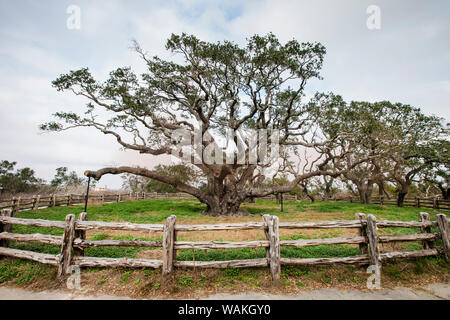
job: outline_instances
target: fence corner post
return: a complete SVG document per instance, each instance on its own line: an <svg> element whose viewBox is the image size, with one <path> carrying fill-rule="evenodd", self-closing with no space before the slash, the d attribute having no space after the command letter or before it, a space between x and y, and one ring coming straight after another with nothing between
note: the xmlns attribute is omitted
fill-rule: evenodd
<svg viewBox="0 0 450 320"><path fill-rule="evenodd" d="M445 214L437 214L437 216L436 216L441 236L443 244L444 254L444 255L447 260L450 259L450 234L448 225L448 221Z"/></svg>
<svg viewBox="0 0 450 320"><path fill-rule="evenodd" d="M18 212L19 214L20 209L20 205L21 199L20 197L16 198L14 196L13 201L13 213L15 216Z"/></svg>
<svg viewBox="0 0 450 320"><path fill-rule="evenodd" d="M360 253L361 255L368 254L368 240L366 228L367 223L367 219L366 214L362 213L356 213L355 215L357 220L359 220L361 224L361 226L359 229L359 236L361 236L365 238L365 242L364 243L360 243L359 246Z"/></svg>
<svg viewBox="0 0 450 320"><path fill-rule="evenodd" d="M267 256L270 270L271 272L273 282L279 282L281 275L281 257L280 250L279 227L279 221L278 216L263 215L265 223L265 231L266 237L269 242L269 250L266 251Z"/></svg>
<svg viewBox="0 0 450 320"><path fill-rule="evenodd" d="M428 213L424 212L420 212L419 214L419 218L420 222L425 223L430 223L430 217ZM429 241L425 240L423 241L422 242L422 248L425 249L431 249L435 246L434 245L433 241ZM429 226L421 226L421 233L431 233L431 225Z"/></svg>
<svg viewBox="0 0 450 320"><path fill-rule="evenodd" d="M41 196L39 195L35 195L37 196L33 196L33 206L32 210L35 211L39 209L39 205Z"/></svg>
<svg viewBox="0 0 450 320"><path fill-rule="evenodd" d="M58 279L69 273L69 268L71 263L72 255L73 242L74 238L75 220L75 214L68 214L65 219L66 226L65 226L63 238L62 242L60 258L58 268Z"/></svg>
<svg viewBox="0 0 450 320"><path fill-rule="evenodd" d="M378 245L378 239L376 222L376 218L374 215L370 214L367 217L367 232L369 243L369 257L371 265L374 265L380 268L381 268L381 260L380 253Z"/></svg>
<svg viewBox="0 0 450 320"><path fill-rule="evenodd" d="M173 267L174 249L175 230L176 220L176 215L172 215L167 218L164 226L163 237L163 252L162 256L163 260L162 273L163 275L167 275L172 272Z"/></svg>
<svg viewBox="0 0 450 320"><path fill-rule="evenodd" d="M76 230L75 228L74 235L74 239L86 240L86 230ZM84 248L82 247L76 247L74 246L73 250L74 256L84 256ZM79 214L79 221L87 221L88 219L86 211Z"/></svg>
<svg viewBox="0 0 450 320"><path fill-rule="evenodd" d="M2 232L6 232L10 233L12 230L12 226L11 224L1 223L0 221L0 233ZM5 209L0 211L0 216L11 217L13 216L13 211L10 209ZM9 240L0 240L0 247L9 247Z"/></svg>

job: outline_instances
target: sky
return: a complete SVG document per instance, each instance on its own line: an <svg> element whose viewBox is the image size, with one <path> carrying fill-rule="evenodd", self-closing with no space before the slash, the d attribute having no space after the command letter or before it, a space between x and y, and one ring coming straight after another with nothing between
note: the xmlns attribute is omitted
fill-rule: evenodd
<svg viewBox="0 0 450 320"><path fill-rule="evenodd" d="M145 66L130 48L134 38L149 54L168 59L175 58L165 50L165 43L172 33L178 34L186 32L206 41L230 40L242 45L251 35L272 32L283 42L295 39L301 42L321 42L327 50L321 75L323 79L310 82L307 91L310 95L317 91L340 93L347 101L356 100L372 101L388 100L419 107L427 114L434 114L450 121L450 0L426 1L398 0L394 1L334 0L299 1L277 0L218 1L212 0L171 1L147 0L120 1L108 0L72 1L52 0L0 0L0 160L18 161L17 167L33 167L37 176L50 182L57 167L65 166L81 175L86 169L93 170L112 165L137 165L149 167L167 162L167 158L141 155L131 151L123 151L114 139L89 128L82 128L60 133L41 133L38 125L50 120L52 114L58 111L83 111L86 101L67 93L57 92L50 83L61 74L87 66L98 80L104 80L110 71L122 66L131 66L137 74L145 72ZM121 188L121 177L109 175L102 178L98 184L113 189ZM379 8L379 16L374 16L374 11L368 9L372 4ZM79 21L74 19L73 7L79 8Z"/></svg>

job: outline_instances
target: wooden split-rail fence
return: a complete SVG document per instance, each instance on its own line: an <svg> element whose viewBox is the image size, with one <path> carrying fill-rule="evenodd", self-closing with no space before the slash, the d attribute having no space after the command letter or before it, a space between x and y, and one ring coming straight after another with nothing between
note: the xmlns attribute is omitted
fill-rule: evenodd
<svg viewBox="0 0 450 320"><path fill-rule="evenodd" d="M430 198L426 198L416 197L414 198L405 198L403 205L405 207L413 207L429 209L442 210L450 210L450 200L441 199L436 197ZM389 206L394 205L392 206L397 206L397 198L391 198L389 199L385 197L372 197L371 200L371 204L376 204ZM351 197L346 198L335 199L335 201L346 201L354 203L359 203L361 202L359 198Z"/></svg>
<svg viewBox="0 0 450 320"><path fill-rule="evenodd" d="M174 268L224 268L269 267L274 281L280 280L281 265L357 264L381 266L382 262L391 259L442 255L450 259L449 219L443 214L437 214L437 221L430 221L429 213L420 213L419 221L394 221L378 220L372 215L358 214L355 220L307 222L280 222L278 216L264 215L261 222L190 225L176 225L176 216L173 215L166 219L165 224L140 224L120 222L87 221L87 213L81 213L78 220L73 214L67 215L65 221L14 218L11 210L4 210L0 216L0 255L31 260L58 267L58 276L62 277L70 273L71 266L92 267L161 268L163 276L170 274ZM220 261L177 261L177 250L188 249L198 250L256 248L266 248L266 258ZM359 245L360 254L356 256L320 258L281 258L280 247L299 247L336 244L350 244ZM249 230L258 229L264 231L265 240L251 241L177 241L177 232L191 232L229 230ZM146 247L162 247L162 259L115 258L85 257L84 248L105 246ZM358 236L318 239L280 240L279 229L329 229L331 228L357 228L359 232ZM86 240L86 231L94 229L136 231L158 231L163 233L163 241L119 240ZM9 247L10 241L33 242L61 246L60 254L55 255L15 249ZM422 249L413 251L381 252L379 244L399 241L422 241ZM20 234L12 232L12 225L17 225L63 229L63 236L36 234ZM378 228L398 228L421 228L419 233L403 235L378 235ZM439 233L432 233L431 227L438 227ZM436 247L436 240L442 240L442 246Z"/></svg>
<svg viewBox="0 0 450 320"><path fill-rule="evenodd" d="M86 195L68 194L70 195L37 195L26 198L16 197L9 199L0 199L0 210L5 209L10 209L15 213L22 211L43 209L51 207L80 205L85 203ZM189 199L194 197L185 193L153 193L137 192L133 193L100 194L90 194L88 197L88 201L101 205L108 203L152 199Z"/></svg>

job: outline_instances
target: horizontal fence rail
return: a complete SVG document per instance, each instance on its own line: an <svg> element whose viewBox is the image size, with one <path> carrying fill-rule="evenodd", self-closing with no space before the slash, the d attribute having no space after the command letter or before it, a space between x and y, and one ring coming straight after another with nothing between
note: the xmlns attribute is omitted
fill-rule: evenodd
<svg viewBox="0 0 450 320"><path fill-rule="evenodd" d="M277 216L263 215L263 222L230 223L194 225L176 225L176 216L172 215L162 224L140 224L120 222L87 221L87 213L81 213L77 221L73 214L67 215L65 221L56 221L14 218L12 210L2 210L0 217L0 255L30 260L58 267L58 276L62 277L68 274L71 266L94 267L161 268L163 276L171 273L174 267L181 268L226 268L269 267L274 281L279 281L282 265L367 264L380 266L385 261L390 259L420 257L442 255L448 259L450 255L449 220L444 214L437 214L437 221L431 221L428 213L420 213L418 221L399 221L377 220L374 215L358 213L355 220L307 222L280 222ZM217 249L241 249L244 248L266 248L266 258L220 261L177 261L177 250L190 249L204 250ZM337 244L350 244L359 246L360 255L345 257L315 258L289 258L281 257L281 247L301 247ZM193 232L227 230L249 230L258 229L264 232L266 240L244 241L177 241L177 232ZM162 259L114 258L86 257L84 252L86 248L108 246L162 248ZM86 229L141 231L158 231L163 233L163 241L121 240L86 240ZM347 237L289 240L280 240L279 229L307 229L350 228L359 229L358 235ZM60 254L55 255L15 249L9 247L9 241L34 242L58 246L61 248ZM413 251L380 252L380 244L401 241L422 241L422 249ZM65 233L61 236L38 234L18 234L12 232L12 225L17 225L63 229ZM396 228L420 228L420 233L403 235L376 235L379 228ZM442 240L442 247L436 247L436 240ZM432 226L439 229L438 233L431 233Z"/></svg>
<svg viewBox="0 0 450 320"><path fill-rule="evenodd" d="M436 198L426 198L416 197L414 198L405 198L403 204L404 207L413 207L429 209L442 210L450 210L450 200L447 200L435 197ZM372 204L376 204L389 206L392 205L397 206L397 199L395 198L388 199L385 197L372 197L370 201ZM354 203L361 203L360 199L353 197L348 197L344 198L334 199L336 201L346 201Z"/></svg>

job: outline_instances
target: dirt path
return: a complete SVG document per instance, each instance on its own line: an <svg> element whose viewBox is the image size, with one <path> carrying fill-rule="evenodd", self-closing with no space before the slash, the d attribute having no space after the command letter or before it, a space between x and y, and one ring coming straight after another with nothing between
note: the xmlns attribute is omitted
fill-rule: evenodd
<svg viewBox="0 0 450 320"><path fill-rule="evenodd" d="M450 300L450 284L442 283L437 283L418 289L413 289L402 287L397 288L372 291L365 291L351 290L347 291L335 289L325 289L305 291L295 295L275 295L250 292L245 294L215 294L204 298L207 300L211 299L216 300L340 300L344 299L349 300L422 300L439 300L441 299ZM0 300L82 300L86 299L91 300L129 300L129 297L121 297L104 295L102 296L90 296L79 293L72 293L65 291L52 291L34 292L16 288L0 287Z"/></svg>

